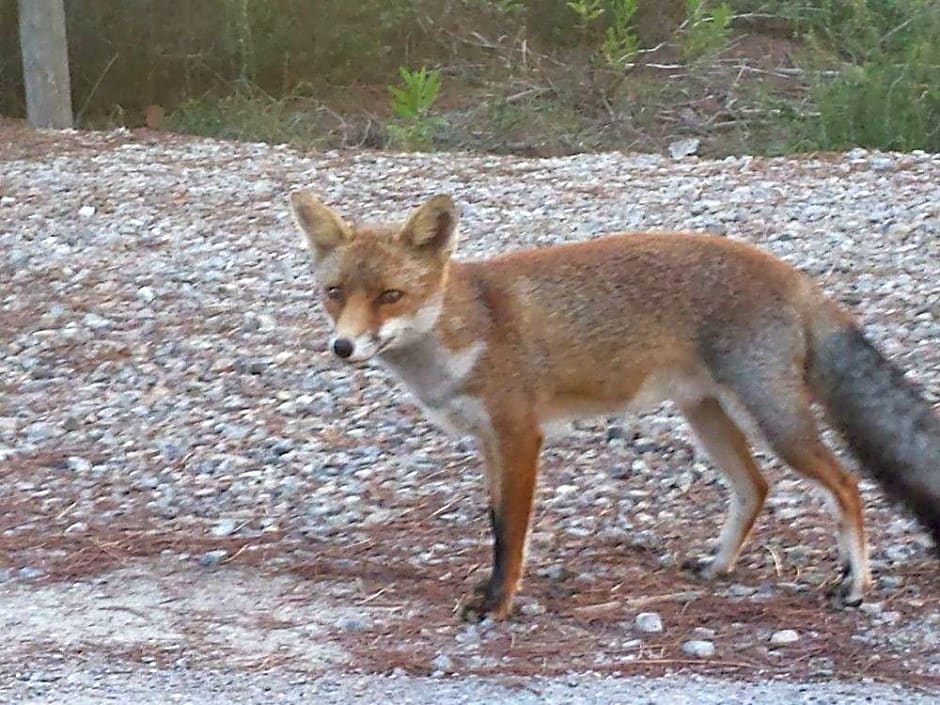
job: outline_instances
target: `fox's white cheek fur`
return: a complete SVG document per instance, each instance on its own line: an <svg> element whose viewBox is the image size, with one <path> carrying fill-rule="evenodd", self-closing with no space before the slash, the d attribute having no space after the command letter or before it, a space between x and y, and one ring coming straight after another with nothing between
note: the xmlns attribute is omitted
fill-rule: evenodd
<svg viewBox="0 0 940 705"><path fill-rule="evenodd" d="M378 331L378 338L383 343L390 340L395 340L399 343L408 342L414 338L428 333L435 325L441 314L443 306L443 296L437 293L412 314L389 319L384 322Z"/></svg>

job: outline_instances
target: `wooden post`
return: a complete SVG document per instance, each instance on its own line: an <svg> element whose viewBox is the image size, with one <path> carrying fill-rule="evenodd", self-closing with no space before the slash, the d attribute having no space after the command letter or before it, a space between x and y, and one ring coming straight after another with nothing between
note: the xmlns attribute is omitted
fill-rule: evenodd
<svg viewBox="0 0 940 705"><path fill-rule="evenodd" d="M60 129L73 127L64 0L19 0L19 24L28 120L34 126Z"/></svg>

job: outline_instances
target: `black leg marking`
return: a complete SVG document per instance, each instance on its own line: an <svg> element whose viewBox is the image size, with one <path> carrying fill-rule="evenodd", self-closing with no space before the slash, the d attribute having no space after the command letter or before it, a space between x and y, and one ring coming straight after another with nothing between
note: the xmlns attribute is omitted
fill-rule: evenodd
<svg viewBox="0 0 940 705"><path fill-rule="evenodd" d="M505 579L505 545L503 521L491 506L490 511L490 519L493 535L493 562L492 571L485 598L486 606L495 604L502 592Z"/></svg>

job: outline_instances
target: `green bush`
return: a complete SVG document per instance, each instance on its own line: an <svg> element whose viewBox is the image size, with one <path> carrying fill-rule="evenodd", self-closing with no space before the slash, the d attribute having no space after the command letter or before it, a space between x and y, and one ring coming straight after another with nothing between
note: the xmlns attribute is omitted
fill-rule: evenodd
<svg viewBox="0 0 940 705"><path fill-rule="evenodd" d="M813 84L813 95L819 115L810 124L810 140L820 149L842 149L856 145L866 147L905 151L915 149L940 151L940 53L936 40L923 39L912 45L902 54L846 67L835 77L817 77Z"/></svg>
<svg viewBox="0 0 940 705"><path fill-rule="evenodd" d="M845 63L834 77L820 71L812 80L812 94L819 114L809 124L809 140L821 149L841 149L852 146L899 150L922 149L936 151L940 149L940 5L932 0L857 0L840 9L832 8L831 20L839 22L827 30L827 36L836 42Z"/></svg>
<svg viewBox="0 0 940 705"><path fill-rule="evenodd" d="M682 57L687 61L693 61L716 54L727 47L731 28L732 11L728 4L723 2L709 11L704 0L686 0L686 23L680 38Z"/></svg>
<svg viewBox="0 0 940 705"><path fill-rule="evenodd" d="M388 126L390 142L395 146L411 149L425 149L430 147L434 132L447 125L443 117L431 114L431 108L440 93L440 70L428 70L423 67L418 70L410 70L405 67L400 67L399 72L401 80L400 86L387 86L392 99L391 108L397 119Z"/></svg>

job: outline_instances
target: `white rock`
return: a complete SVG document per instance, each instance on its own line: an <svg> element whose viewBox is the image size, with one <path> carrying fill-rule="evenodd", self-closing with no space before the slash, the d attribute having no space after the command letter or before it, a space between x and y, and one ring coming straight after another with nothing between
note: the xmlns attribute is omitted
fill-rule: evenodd
<svg viewBox="0 0 940 705"><path fill-rule="evenodd" d="M66 462L68 468L74 472L87 473L92 467L92 463L83 457L77 456L69 456Z"/></svg>
<svg viewBox="0 0 940 705"><path fill-rule="evenodd" d="M83 533L87 528L87 523L79 521L74 523L69 526L64 530L64 534L69 535L79 533Z"/></svg>
<svg viewBox="0 0 940 705"><path fill-rule="evenodd" d="M234 533L237 527L237 522L231 518L223 518L212 528L210 533L214 536L219 537L226 537Z"/></svg>
<svg viewBox="0 0 940 705"><path fill-rule="evenodd" d="M663 631L663 624L660 615L654 612L644 612L637 615L634 622L634 627L639 631L646 633L659 633Z"/></svg>
<svg viewBox="0 0 940 705"><path fill-rule="evenodd" d="M535 616L543 614L546 612L546 608L538 602L531 602L524 604L520 607L520 611L523 615L530 616Z"/></svg>
<svg viewBox="0 0 940 705"><path fill-rule="evenodd" d="M453 663L451 658L445 654L440 654L432 660L432 666L436 669L444 672L451 671L453 667Z"/></svg>
<svg viewBox="0 0 940 705"><path fill-rule="evenodd" d="M682 652L694 658L711 658L715 653L715 646L712 641L704 640L690 640L683 643L682 648Z"/></svg>
<svg viewBox="0 0 940 705"><path fill-rule="evenodd" d="M84 205L79 210L79 216L86 218L93 216L96 212L96 207L89 205Z"/></svg>
<svg viewBox="0 0 940 705"><path fill-rule="evenodd" d="M770 638L770 644L776 646L791 644L799 640L800 636L797 631L790 629L775 631Z"/></svg>
<svg viewBox="0 0 940 705"><path fill-rule="evenodd" d="M693 137L674 141L668 145L669 152L673 159L680 159L683 157L693 155L697 153L700 145L700 139Z"/></svg>

